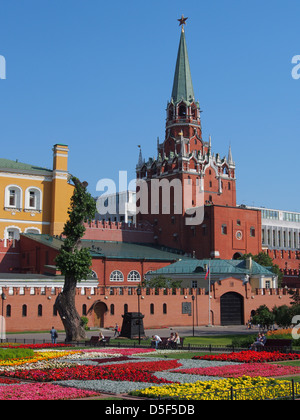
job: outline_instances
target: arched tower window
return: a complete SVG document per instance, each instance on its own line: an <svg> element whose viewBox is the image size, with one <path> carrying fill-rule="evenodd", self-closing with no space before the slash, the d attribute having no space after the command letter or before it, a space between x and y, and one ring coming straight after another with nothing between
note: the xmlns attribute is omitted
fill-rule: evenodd
<svg viewBox="0 0 300 420"><path fill-rule="evenodd" d="M179 117L186 117L186 112L187 114L186 110L186 106L183 104L182 103L179 107Z"/></svg>

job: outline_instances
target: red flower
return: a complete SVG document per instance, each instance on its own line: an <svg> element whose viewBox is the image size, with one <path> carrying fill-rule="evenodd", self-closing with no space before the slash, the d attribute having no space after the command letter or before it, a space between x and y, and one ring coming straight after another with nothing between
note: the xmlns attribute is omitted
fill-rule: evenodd
<svg viewBox="0 0 300 420"><path fill-rule="evenodd" d="M222 354L199 356L194 356L193 359L205 360L220 361L228 361L246 363L261 363L278 361L293 360L300 360L300 355L292 353L287 354L278 352L266 352L264 351L260 352L248 351L235 352L227 354Z"/></svg>

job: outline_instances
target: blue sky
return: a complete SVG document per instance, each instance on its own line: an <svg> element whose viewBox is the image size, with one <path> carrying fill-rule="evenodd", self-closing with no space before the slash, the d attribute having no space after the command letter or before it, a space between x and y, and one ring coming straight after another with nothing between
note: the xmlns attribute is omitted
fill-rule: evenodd
<svg viewBox="0 0 300 420"><path fill-rule="evenodd" d="M0 0L0 54L6 58L6 80L0 80L1 157L52 168L52 146L56 143L69 144L69 171L89 183L89 190L96 195L96 182L103 177L118 180L118 170L127 170L129 180L134 178L139 143L146 158L156 156L156 138L164 139L165 109L171 93L180 33L177 19L183 14L187 16L186 37L195 94L201 105L203 134L205 141L211 134L213 152L226 156L230 143L237 168L237 200L239 204L257 205L300 212L299 178L300 108L300 81L291 77L293 55L300 55L300 0L234 0L190 0L186 2L176 0L126 1L105 2L101 0Z"/></svg>

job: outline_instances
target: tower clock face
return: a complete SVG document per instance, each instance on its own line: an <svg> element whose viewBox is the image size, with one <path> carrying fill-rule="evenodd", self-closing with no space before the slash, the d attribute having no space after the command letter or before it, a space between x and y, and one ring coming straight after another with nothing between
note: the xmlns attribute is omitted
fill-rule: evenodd
<svg viewBox="0 0 300 420"><path fill-rule="evenodd" d="M243 235L241 231L237 231L236 234L236 238L239 240L241 240L243 236Z"/></svg>

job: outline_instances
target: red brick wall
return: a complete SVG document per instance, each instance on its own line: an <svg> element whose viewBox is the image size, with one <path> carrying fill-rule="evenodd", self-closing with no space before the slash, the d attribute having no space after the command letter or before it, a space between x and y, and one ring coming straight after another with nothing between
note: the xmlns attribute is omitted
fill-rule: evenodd
<svg viewBox="0 0 300 420"><path fill-rule="evenodd" d="M20 295L18 289L14 288L13 295L9 294L8 288L3 290L8 297L4 302L4 316L7 305L11 305L11 317L6 317L6 332L38 330L50 330L53 325L59 329L63 328L59 316L53 316L53 306L60 289L55 289L55 295L51 294L51 290L47 289L45 295L41 294L40 289L35 289L35 294L31 296L29 288L25 289L25 295ZM187 314L182 314L182 302L192 302L191 290L196 293L196 289L177 289L175 296L169 288L166 293L161 289L157 295L153 289L147 294L146 289L142 289L140 304L141 312L145 315L144 320L145 328L184 326L193 326L193 317ZM223 294L232 291L241 294L244 299L244 315L245 323L250 317L251 311L256 309L261 305L265 304L271 309L275 306L290 305L290 296L285 289L268 290L259 289L254 292L251 291L250 285L244 286L240 280L229 278L213 286L211 292L211 302L212 320L215 325L220 325L220 299ZM80 286L77 290L76 302L78 312L82 316L82 306L85 305L88 312L89 326L95 326L95 317L93 308L96 302L102 302L108 309L104 317L104 327L107 328L123 322L124 306L126 304L129 312L138 312L138 298L135 290L123 289L122 296L117 289L112 296L109 288L98 287L94 294L90 294L90 290L86 289L86 294L82 296ZM197 289L199 294L195 294L195 313L194 319L195 325L208 325L208 296L203 289ZM27 317L22 317L22 307L25 303L27 307ZM43 311L42 316L38 316L38 305L42 305ZM154 304L154 314L150 310L150 304ZM114 315L111 314L111 305L114 305ZM166 304L167 313L164 313L164 304Z"/></svg>
<svg viewBox="0 0 300 420"><path fill-rule="evenodd" d="M85 234L83 239L94 240L104 240L124 242L145 243L154 243L154 233L152 228L149 224L147 225L139 224L136 226L123 223L116 222L112 222L92 221L91 223L85 224L86 230Z"/></svg>

